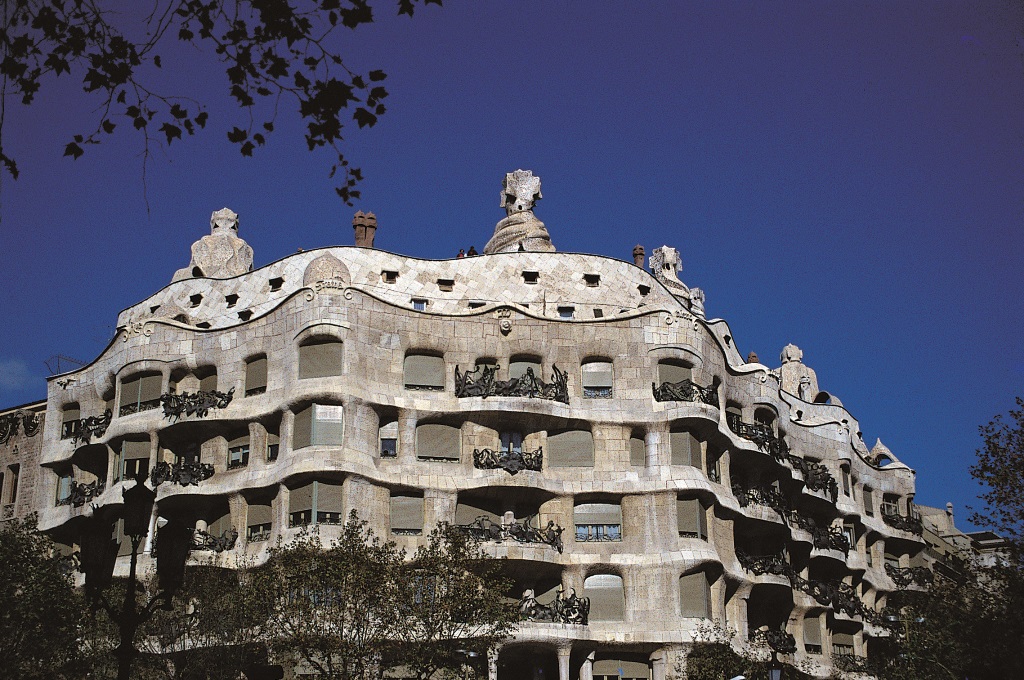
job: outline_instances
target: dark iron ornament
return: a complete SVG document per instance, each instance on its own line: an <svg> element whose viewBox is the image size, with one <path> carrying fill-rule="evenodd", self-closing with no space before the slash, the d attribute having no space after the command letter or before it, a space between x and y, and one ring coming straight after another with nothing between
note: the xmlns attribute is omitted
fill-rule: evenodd
<svg viewBox="0 0 1024 680"><path fill-rule="evenodd" d="M206 550L218 553L233 549L237 541L238 533L234 528L230 528L221 533L219 537L202 530L196 530L194 535L192 547L193 550Z"/></svg>
<svg viewBox="0 0 1024 680"><path fill-rule="evenodd" d="M70 505L76 508L82 507L93 499L99 496L105 490L105 484L99 480L94 481L88 484L82 484L72 480L70 486L70 490L69 495L57 503L58 506Z"/></svg>
<svg viewBox="0 0 1024 680"><path fill-rule="evenodd" d="M0 445L6 445L13 437L17 436L19 429L23 430L26 437L31 437L36 435L39 431L42 420L34 413L25 412L20 410L0 416Z"/></svg>
<svg viewBox="0 0 1024 680"><path fill-rule="evenodd" d="M751 555L737 549L736 556L742 567L756 575L767 574L785 577L790 581L792 588L808 594L820 604L831 608L836 612L844 613L850 616L861 616L864 620L874 623L881 622L881 614L866 606L857 595L853 586L840 582L825 582L803 578L786 560L783 552L770 555Z"/></svg>
<svg viewBox="0 0 1024 680"><path fill-rule="evenodd" d="M564 589L559 588L556 598L548 605L543 605L538 602L532 589L528 589L524 592L520 602L520 615L523 620L542 622L551 622L584 625L588 624L590 605L590 598L583 598L577 597L575 589L571 589L570 595L565 596Z"/></svg>
<svg viewBox="0 0 1024 680"><path fill-rule="evenodd" d="M884 566L885 571L897 586L899 588L905 588L912 584L925 587L933 583L934 575L928 568L923 566L903 568L887 563Z"/></svg>
<svg viewBox="0 0 1024 680"><path fill-rule="evenodd" d="M522 470L542 471L542 446L534 451L505 450L479 449L474 449L473 453L474 467L481 469L503 469L513 476Z"/></svg>
<svg viewBox="0 0 1024 680"><path fill-rule="evenodd" d="M164 482L170 482L183 486L196 485L200 482L210 478L214 475L214 465L195 462L190 462L170 464L166 462L158 462L152 470L150 478L154 488Z"/></svg>
<svg viewBox="0 0 1024 680"><path fill-rule="evenodd" d="M106 409L102 416L93 416L79 420L77 428L73 428L72 441L77 444L79 442L87 445L93 437L99 438L103 436L107 430L112 420L112 410Z"/></svg>
<svg viewBox="0 0 1024 680"><path fill-rule="evenodd" d="M522 543L539 543L549 545L562 554L564 548L561 536L563 528L550 520L545 528L534 527L531 523L537 515L532 515L520 521L506 524L493 522L487 516L480 516L470 524L464 525L455 525L453 528L468 535L477 540L500 542L510 540Z"/></svg>
<svg viewBox="0 0 1024 680"><path fill-rule="evenodd" d="M888 525L900 530L919 535L923 534L923 525L919 518L908 516L903 516L897 513L887 512L883 507L882 515L883 521Z"/></svg>
<svg viewBox="0 0 1024 680"><path fill-rule="evenodd" d="M560 370L554 365L551 383L545 383L535 375L532 368L528 367L524 375L518 378L502 381L495 378L498 366L481 365L465 373L460 372L459 367L455 366L455 397L522 397L552 400L569 404L567 381L567 373Z"/></svg>
<svg viewBox="0 0 1024 680"><path fill-rule="evenodd" d="M717 391L713 386L703 387L688 379L677 382L663 382L660 386L652 382L652 390L655 401L678 401L699 402L720 408Z"/></svg>
<svg viewBox="0 0 1024 680"><path fill-rule="evenodd" d="M195 416L201 418L206 417L211 409L225 409L233 399L234 386L226 393L214 390L192 393L184 392L180 394L170 393L161 395L160 399L163 409L164 417L174 422L183 416Z"/></svg>
<svg viewBox="0 0 1024 680"><path fill-rule="evenodd" d="M790 654L795 653L797 649L795 637L784 630L777 630L769 629L765 627L754 632L750 637L751 640L764 642L770 649L779 654Z"/></svg>
<svg viewBox="0 0 1024 680"><path fill-rule="evenodd" d="M815 548L837 550L847 554L851 546L848 538L838 527L827 527L819 526L813 518L805 516L790 507L784 495L773 487L758 487L745 489L738 485L733 485L732 490L742 508L752 504L761 505L772 509L789 525L794 526L808 532L812 535L812 542Z"/></svg>

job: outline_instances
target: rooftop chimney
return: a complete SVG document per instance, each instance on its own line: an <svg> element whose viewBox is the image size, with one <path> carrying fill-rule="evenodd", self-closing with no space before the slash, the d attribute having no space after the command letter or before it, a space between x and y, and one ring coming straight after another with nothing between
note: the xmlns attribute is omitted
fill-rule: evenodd
<svg viewBox="0 0 1024 680"><path fill-rule="evenodd" d="M632 252L635 266L640 268L644 268L645 256L645 250L643 246L638 244L634 248Z"/></svg>
<svg viewBox="0 0 1024 680"><path fill-rule="evenodd" d="M355 245L359 247L373 248L377 222L375 214L371 212L365 213L359 211L355 213L353 220L353 226L355 233Z"/></svg>

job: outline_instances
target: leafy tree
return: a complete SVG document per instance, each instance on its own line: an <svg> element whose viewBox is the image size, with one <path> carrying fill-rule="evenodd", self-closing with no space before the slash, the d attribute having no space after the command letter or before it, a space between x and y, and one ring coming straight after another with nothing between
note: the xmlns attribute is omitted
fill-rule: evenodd
<svg viewBox="0 0 1024 680"><path fill-rule="evenodd" d="M399 630L402 643L399 653L400 661L421 680L463 677L466 670L479 671L486 663L488 650L514 632L519 620L518 604L503 597L512 584L503 576L500 561L492 559L483 552L479 542L443 523L432 531L426 544L418 549L409 563L403 565L404 576L399 579L402 588L400 596L402 624Z"/></svg>
<svg viewBox="0 0 1024 680"><path fill-rule="evenodd" d="M971 521L977 525L989 525L1011 542L1016 553L1015 561L1020 564L1020 552L1024 544L1024 399L1017 397L1016 402L1018 409L1009 411L1009 418L998 415L988 424L979 427L984 446L977 450L977 461L970 469L972 476L984 485L985 489L981 496L987 507L971 516Z"/></svg>
<svg viewBox="0 0 1024 680"><path fill-rule="evenodd" d="M344 526L341 537L325 549L317 534L306 534L287 544L273 547L267 564L254 570L249 586L255 595L273 604L266 626L268 642L275 658L294 664L302 664L321 678L348 680L379 675L381 659L396 635L399 624L396 608L398 587L396 578L404 555L391 543L379 541L354 511Z"/></svg>
<svg viewBox="0 0 1024 680"><path fill-rule="evenodd" d="M29 106L43 85L66 75L95 97L98 104L93 122L66 144L64 155L76 158L117 129L131 128L142 135L146 160L152 142L170 144L205 127L210 116L206 106L189 95L172 95L160 91L160 69L185 69L188 65L161 60L169 41L177 38L223 63L230 97L243 110L242 121L226 132L243 156L251 156L273 131L280 105L293 105L306 126L305 141L310 151L329 146L336 156L330 171L331 178L341 169L342 179L335 192L348 204L359 195L360 170L350 166L341 148L347 115L360 128L373 126L385 111L384 71L371 70L364 74L349 69L341 55L341 32L374 21L371 0L152 0L143 10L100 0L4 0L0 38L0 74L4 82L0 104L6 108L9 96ZM19 175L16 161L3 146L3 117L0 113L0 162L14 179ZM413 15L417 3L441 5L441 0L397 0L399 14Z"/></svg>
<svg viewBox="0 0 1024 680"><path fill-rule="evenodd" d="M0 663L4 677L27 679L64 677L75 670L79 660L77 641L87 617L87 609L81 596L74 588L71 576L72 566L68 559L55 554L54 545L50 539L36 531L35 517L24 520L14 519L0 523L0 617Z"/></svg>

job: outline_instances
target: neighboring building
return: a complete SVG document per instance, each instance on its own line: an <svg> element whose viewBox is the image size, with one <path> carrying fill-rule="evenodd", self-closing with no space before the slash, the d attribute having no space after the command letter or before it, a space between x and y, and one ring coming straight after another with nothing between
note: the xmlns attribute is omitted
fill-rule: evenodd
<svg viewBox="0 0 1024 680"><path fill-rule="evenodd" d="M356 214L357 246L307 250L252 271L252 250L237 236L238 217L226 209L213 214L212 233L195 242L191 261L168 286L120 313L117 336L90 365L49 379L47 401L0 414L0 458L4 517L39 513L39 526L72 551L85 513L117 511L125 481L142 473L158 483L157 514L195 522L198 547L225 566L313 523L329 539L353 508L379 533L412 550L438 521L467 526L494 537L486 549L503 558L528 619L491 666L501 678L662 678L707 621L796 649L793 662L808 662L825 675L837 655L867 655L881 629L872 623L899 575L917 565L925 548L914 505L914 473L879 443L869 451L855 419L832 395L820 390L798 347L786 346L778 369L741 357L727 322L704 319L704 293L679 281L680 253L669 247L655 249L647 272L641 247L630 263L601 256L555 252L546 227L532 214L540 180L522 171L507 176L502 203L507 213L481 256L431 262L372 249L375 216Z"/></svg>
<svg viewBox="0 0 1024 680"><path fill-rule="evenodd" d="M927 548L914 562L914 566L926 566L935 573L956 580L964 578L966 566L972 562L991 567L1008 547L1008 541L992 531L963 532L955 526L953 505L950 501L944 509L922 506L917 506L923 525L923 535Z"/></svg>

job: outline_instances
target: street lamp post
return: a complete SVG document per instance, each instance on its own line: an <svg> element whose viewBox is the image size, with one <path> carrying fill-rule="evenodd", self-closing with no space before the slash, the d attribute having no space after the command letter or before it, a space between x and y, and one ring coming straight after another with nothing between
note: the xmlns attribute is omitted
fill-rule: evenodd
<svg viewBox="0 0 1024 680"><path fill-rule="evenodd" d="M773 648L772 652L772 656L769 668L769 676L770 680L781 680L783 668L781 663L778 658L777 653Z"/></svg>
<svg viewBox="0 0 1024 680"><path fill-rule="evenodd" d="M182 523L173 521L160 528L158 534L160 549L157 560L157 569L161 591L140 608L137 596L137 562L139 546L148 534L156 493L145 485L145 477L138 476L132 488L122 491L124 503L122 512L123 532L131 541L130 568L123 601L118 612L103 598L103 592L111 583L117 551L116 542L111 539L111 525L108 515L95 514L83 532L81 545L82 555L81 561L86 583L86 592L94 608L102 606L118 628L119 642L115 652L118 662L118 680L130 680L132 663L139 654L134 644L138 628L151 618L158 604L169 610L173 596L183 581L184 567L192 541L192 530Z"/></svg>

